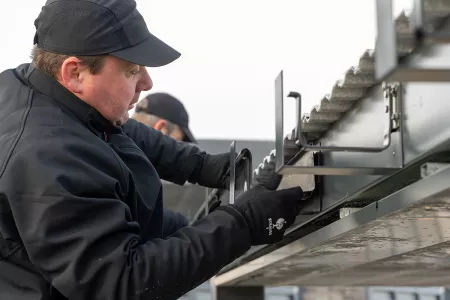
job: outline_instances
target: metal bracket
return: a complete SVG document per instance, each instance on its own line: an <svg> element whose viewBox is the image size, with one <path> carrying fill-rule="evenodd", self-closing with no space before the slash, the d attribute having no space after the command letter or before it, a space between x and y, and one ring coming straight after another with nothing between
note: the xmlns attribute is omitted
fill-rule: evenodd
<svg viewBox="0 0 450 300"><path fill-rule="evenodd" d="M244 149L240 151L240 152L236 157L236 141L233 141L230 145L230 174L229 197L229 203L233 205L235 200L236 178L236 165L240 164L243 161L245 164L245 170L244 189L243 187L244 192L251 189L252 177L253 170L252 169L252 157L251 153L248 149Z"/></svg>
<svg viewBox="0 0 450 300"><path fill-rule="evenodd" d="M398 86L393 87L386 85L383 86L385 100L386 126L383 145L382 147L345 147L309 145L304 142L301 130L302 123L301 112L301 94L292 91L287 97L293 97L297 99L297 111L296 109L297 120L293 138L289 139L285 139L283 133L283 122L284 118L283 105L284 96L283 85L283 72L282 70L275 80L275 102L276 106L275 110L276 128L276 150L275 171L281 174L305 174L328 175L384 175L391 174L399 168L361 167L350 167L304 166L285 165L285 148L297 148L297 152L302 151L328 151L361 152L377 153L385 150L391 145L391 135L394 123L397 129L399 125L398 115L392 115L392 108L398 104Z"/></svg>
<svg viewBox="0 0 450 300"><path fill-rule="evenodd" d="M383 89L385 102L386 126L383 139L383 147L350 147L328 146L324 146L308 145L304 143L301 129L302 119L302 106L300 93L294 92L290 92L288 96L296 99L297 115L297 119L294 137L292 137L296 145L308 151L322 151L345 152L362 152L377 153L386 150L391 145L391 133L393 130L393 118L392 109L394 106L394 98L396 98L397 93L396 93L398 86L393 87L383 84ZM283 101L282 97L280 101Z"/></svg>
<svg viewBox="0 0 450 300"><path fill-rule="evenodd" d="M236 179L236 165L243 163L245 163L244 192L251 189L252 177L252 156L250 151L246 148L242 149L236 157L236 141L233 141L230 145L230 166L225 175L230 175L229 188L229 204L233 204L235 199ZM205 200L195 215L193 219L194 221L199 219L203 215L207 215L209 212L209 206L211 202L215 201L219 201L219 189L212 189L212 192L208 194L208 189L206 189L206 198Z"/></svg>
<svg viewBox="0 0 450 300"><path fill-rule="evenodd" d="M425 0L414 0L414 7L410 18L413 31L411 35L401 37L402 33L398 34L396 28L396 24L393 18L392 0L376 0L377 28L377 34L375 52L375 76L377 81L421 82L443 82L450 81L450 68L422 68L415 66L411 66L399 57L398 46L399 39L409 44L412 42L415 50L419 49L425 45L435 43L450 43L450 31L445 32L437 30L433 31L429 30L426 20L426 13L424 3Z"/></svg>
<svg viewBox="0 0 450 300"><path fill-rule="evenodd" d="M236 173L236 167L235 163L236 157L236 141L233 141L230 145L230 165L229 194L229 204L234 204L235 197L235 193Z"/></svg>

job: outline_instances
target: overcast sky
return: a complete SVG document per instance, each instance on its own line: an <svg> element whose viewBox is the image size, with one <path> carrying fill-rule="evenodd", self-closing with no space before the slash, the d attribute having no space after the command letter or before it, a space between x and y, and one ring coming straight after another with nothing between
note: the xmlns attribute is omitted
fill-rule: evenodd
<svg viewBox="0 0 450 300"><path fill-rule="evenodd" d="M182 55L177 61L165 67L148 69L155 85L151 92L168 92L179 98L185 105L191 118L191 129L197 138L273 139L275 134L274 103L274 79L281 70L285 70L285 92L293 90L302 93L305 109L309 109L320 101L347 69L357 62L363 51L373 47L375 40L375 0L317 0L313 1L289 0L137 0L139 10L144 17L151 32L178 50ZM35 30L33 23L45 1L41 0L21 0L9 1L1 0L0 18L1 42L0 71L28 61ZM284 126L294 127L293 100L286 99L287 119ZM402 8L411 6L411 0L396 0L394 10L398 14Z"/></svg>

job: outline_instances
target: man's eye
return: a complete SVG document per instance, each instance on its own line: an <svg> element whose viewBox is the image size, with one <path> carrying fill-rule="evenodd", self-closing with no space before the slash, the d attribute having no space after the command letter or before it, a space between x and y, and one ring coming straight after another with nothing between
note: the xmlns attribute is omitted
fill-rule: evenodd
<svg viewBox="0 0 450 300"><path fill-rule="evenodd" d="M141 70L140 66L138 66L130 70L130 74L133 75L133 76L138 74L138 72L139 74Z"/></svg>

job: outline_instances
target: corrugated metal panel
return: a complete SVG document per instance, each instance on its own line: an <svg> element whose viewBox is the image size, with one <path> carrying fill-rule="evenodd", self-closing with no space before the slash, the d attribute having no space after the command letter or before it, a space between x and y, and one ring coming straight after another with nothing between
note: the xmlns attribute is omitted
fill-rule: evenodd
<svg viewBox="0 0 450 300"><path fill-rule="evenodd" d="M377 84L375 80L375 50L368 49L360 56L358 64L348 69L344 74L343 78L336 81L330 92L325 95L318 104L313 107L310 112L303 114L301 126L305 139L309 142L316 140L329 130L333 124L341 118L346 112L350 110L355 103L365 97L371 88ZM415 40L410 22L409 16L406 12L402 12L395 20L397 36L397 45L398 55L403 58L413 51L415 47ZM433 29L437 23L442 23L442 20L450 15L450 0L424 0L427 25L429 29ZM271 161L264 160L254 172L254 179L258 180L261 169L273 169L275 160L275 149L270 153ZM450 22L447 22L448 28L450 28Z"/></svg>
<svg viewBox="0 0 450 300"><path fill-rule="evenodd" d="M375 51L369 49L362 54L357 65L350 68L345 72L343 78L337 81L329 93L325 95L318 105L314 106L310 112L302 115L302 132L304 132L306 140L313 140L328 130L332 124L338 120L347 111L351 108L354 103L366 95L369 89L375 85ZM402 12L396 19L396 28L398 40L398 53L400 57L407 55L414 49L414 38L409 18L406 12ZM450 1L446 0L425 0L425 7L428 23L432 27L434 24L450 14Z"/></svg>

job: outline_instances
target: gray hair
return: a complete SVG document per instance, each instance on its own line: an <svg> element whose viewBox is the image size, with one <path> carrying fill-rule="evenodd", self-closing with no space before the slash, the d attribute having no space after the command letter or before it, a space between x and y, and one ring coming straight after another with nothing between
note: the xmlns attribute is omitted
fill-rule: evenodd
<svg viewBox="0 0 450 300"><path fill-rule="evenodd" d="M155 125L158 121L163 119L164 118L158 117L158 116L142 112L135 112L132 117L134 119L147 125L147 126L154 127ZM168 130L167 134L170 134L178 125L175 124L170 121L164 119L166 121L167 125L167 130Z"/></svg>

